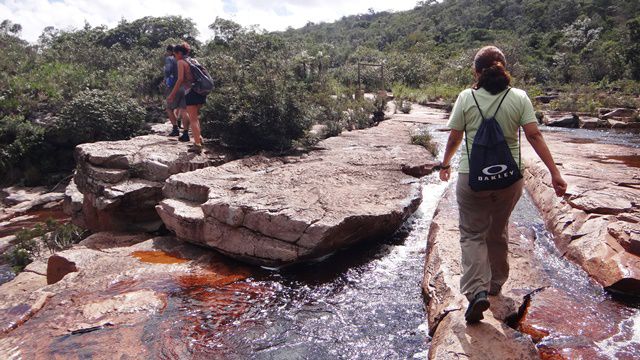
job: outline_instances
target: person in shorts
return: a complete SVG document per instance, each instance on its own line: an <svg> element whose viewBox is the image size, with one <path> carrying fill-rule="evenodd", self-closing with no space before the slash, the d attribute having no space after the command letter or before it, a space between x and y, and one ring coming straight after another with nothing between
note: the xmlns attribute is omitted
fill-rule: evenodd
<svg viewBox="0 0 640 360"><path fill-rule="evenodd" d="M186 108L185 121L185 128L182 136L178 137L180 141L187 142L190 140L188 133L188 125L190 125L194 141L194 146L193 151L198 153L202 151L203 144L200 127L198 112L204 101L203 96L191 91L191 86L194 80L188 63L186 60L190 50L187 44L183 44L174 47L174 54L177 61L178 75L174 88L167 98L168 102L176 101L179 94L179 89L184 89L184 99Z"/></svg>

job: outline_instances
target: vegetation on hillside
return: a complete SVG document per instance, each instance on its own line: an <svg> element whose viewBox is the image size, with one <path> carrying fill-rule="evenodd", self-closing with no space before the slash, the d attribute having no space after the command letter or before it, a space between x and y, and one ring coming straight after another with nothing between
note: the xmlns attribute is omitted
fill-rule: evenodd
<svg viewBox="0 0 640 360"><path fill-rule="evenodd" d="M364 128L376 124L370 115L385 104L352 100L357 87L357 63L363 62L384 64L384 80L377 68L363 68L361 72L365 89L373 92L383 87L394 92L400 105L436 101L453 102L459 90L473 82L469 64L476 49L491 42L505 50L516 85L525 88L532 97L551 89L560 90L560 97L550 104L555 110L592 111L601 106L640 107L640 2L621 0L509 0L483 1L459 0L419 1L413 10L394 13L384 12L347 16L333 23L308 24L303 28L268 34L218 17L210 26L215 36L201 44L194 22L178 16L148 17L129 22L124 20L113 29L87 24L81 29L68 31L47 27L34 45L20 39L21 26L5 19L0 25L0 159L0 178L4 183L21 181L27 185L57 181L73 168L72 150L78 143L129 138L145 132L145 121L164 121L161 83L164 48L169 44L189 41L197 58L210 70L217 84L202 112L203 134L244 151L281 151L318 140L307 134L312 123L325 124L325 135L337 135L344 129Z"/></svg>
<svg viewBox="0 0 640 360"><path fill-rule="evenodd" d="M357 61L386 63L388 70L385 74L387 84L401 83L411 87L427 86L434 83L467 86L471 80L469 71L470 59L477 48L490 43L495 44L504 50L510 62L513 75L525 84L548 84L610 82L629 79L640 80L640 2L621 0L507 0L486 1L456 0L436 1L419 1L414 10L394 13L380 12L344 17L335 23L307 24L304 28L286 30L282 35L288 40L305 43L310 47L321 50L330 57L332 66L339 78L354 79L351 73ZM375 79L365 78L368 85L375 86Z"/></svg>

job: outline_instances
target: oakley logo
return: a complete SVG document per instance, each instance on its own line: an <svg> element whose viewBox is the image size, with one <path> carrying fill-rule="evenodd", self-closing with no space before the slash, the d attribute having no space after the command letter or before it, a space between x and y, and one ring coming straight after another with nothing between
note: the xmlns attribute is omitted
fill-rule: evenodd
<svg viewBox="0 0 640 360"><path fill-rule="evenodd" d="M483 169L482 171L485 175L489 176L493 176L498 175L506 171L507 171L508 167L505 165L494 165Z"/></svg>

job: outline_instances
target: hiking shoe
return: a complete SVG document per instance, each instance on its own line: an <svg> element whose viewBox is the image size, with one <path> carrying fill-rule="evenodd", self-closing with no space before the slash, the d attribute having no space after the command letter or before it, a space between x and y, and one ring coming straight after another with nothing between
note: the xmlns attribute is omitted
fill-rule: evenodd
<svg viewBox="0 0 640 360"><path fill-rule="evenodd" d="M483 312L487 310L491 306L487 298L487 291L482 291L477 293L471 301L468 308L465 313L465 320L469 323L476 323L483 319L484 319Z"/></svg>
<svg viewBox="0 0 640 360"><path fill-rule="evenodd" d="M189 136L187 132L183 132L183 134L177 139L181 142L189 142L190 140Z"/></svg>
<svg viewBox="0 0 640 360"><path fill-rule="evenodd" d="M172 136L171 137L175 136L179 136L180 134L179 128L176 126L174 126L172 131L171 132L168 136Z"/></svg>
<svg viewBox="0 0 640 360"><path fill-rule="evenodd" d="M203 145L201 144L193 144L193 146L188 149L188 152L192 152L197 154L201 154L203 149Z"/></svg>

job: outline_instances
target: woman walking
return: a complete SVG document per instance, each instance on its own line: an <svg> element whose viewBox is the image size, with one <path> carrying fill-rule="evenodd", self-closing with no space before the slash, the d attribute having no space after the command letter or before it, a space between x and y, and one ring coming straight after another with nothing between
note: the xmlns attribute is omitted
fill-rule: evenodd
<svg viewBox="0 0 640 360"><path fill-rule="evenodd" d="M520 155L519 132L522 127L527 139L550 172L553 186L558 197L564 195L567 187L538 128L533 106L525 91L510 87L511 76L506 70L506 60L504 55L496 46L486 46L475 55L473 67L476 81L473 87L460 92L447 125L451 129L440 171L441 180L448 181L451 175L450 162L465 137L465 149L460 163L456 193L459 210L459 224L463 271L460 289L470 302L464 318L471 323L484 319L483 313L490 305L487 295L498 295L509 274L508 253L508 224L510 215L522 194L523 182L520 172ZM495 140L504 147L491 147L490 143ZM490 163L496 157L498 162ZM493 114L491 118L484 117Z"/></svg>

